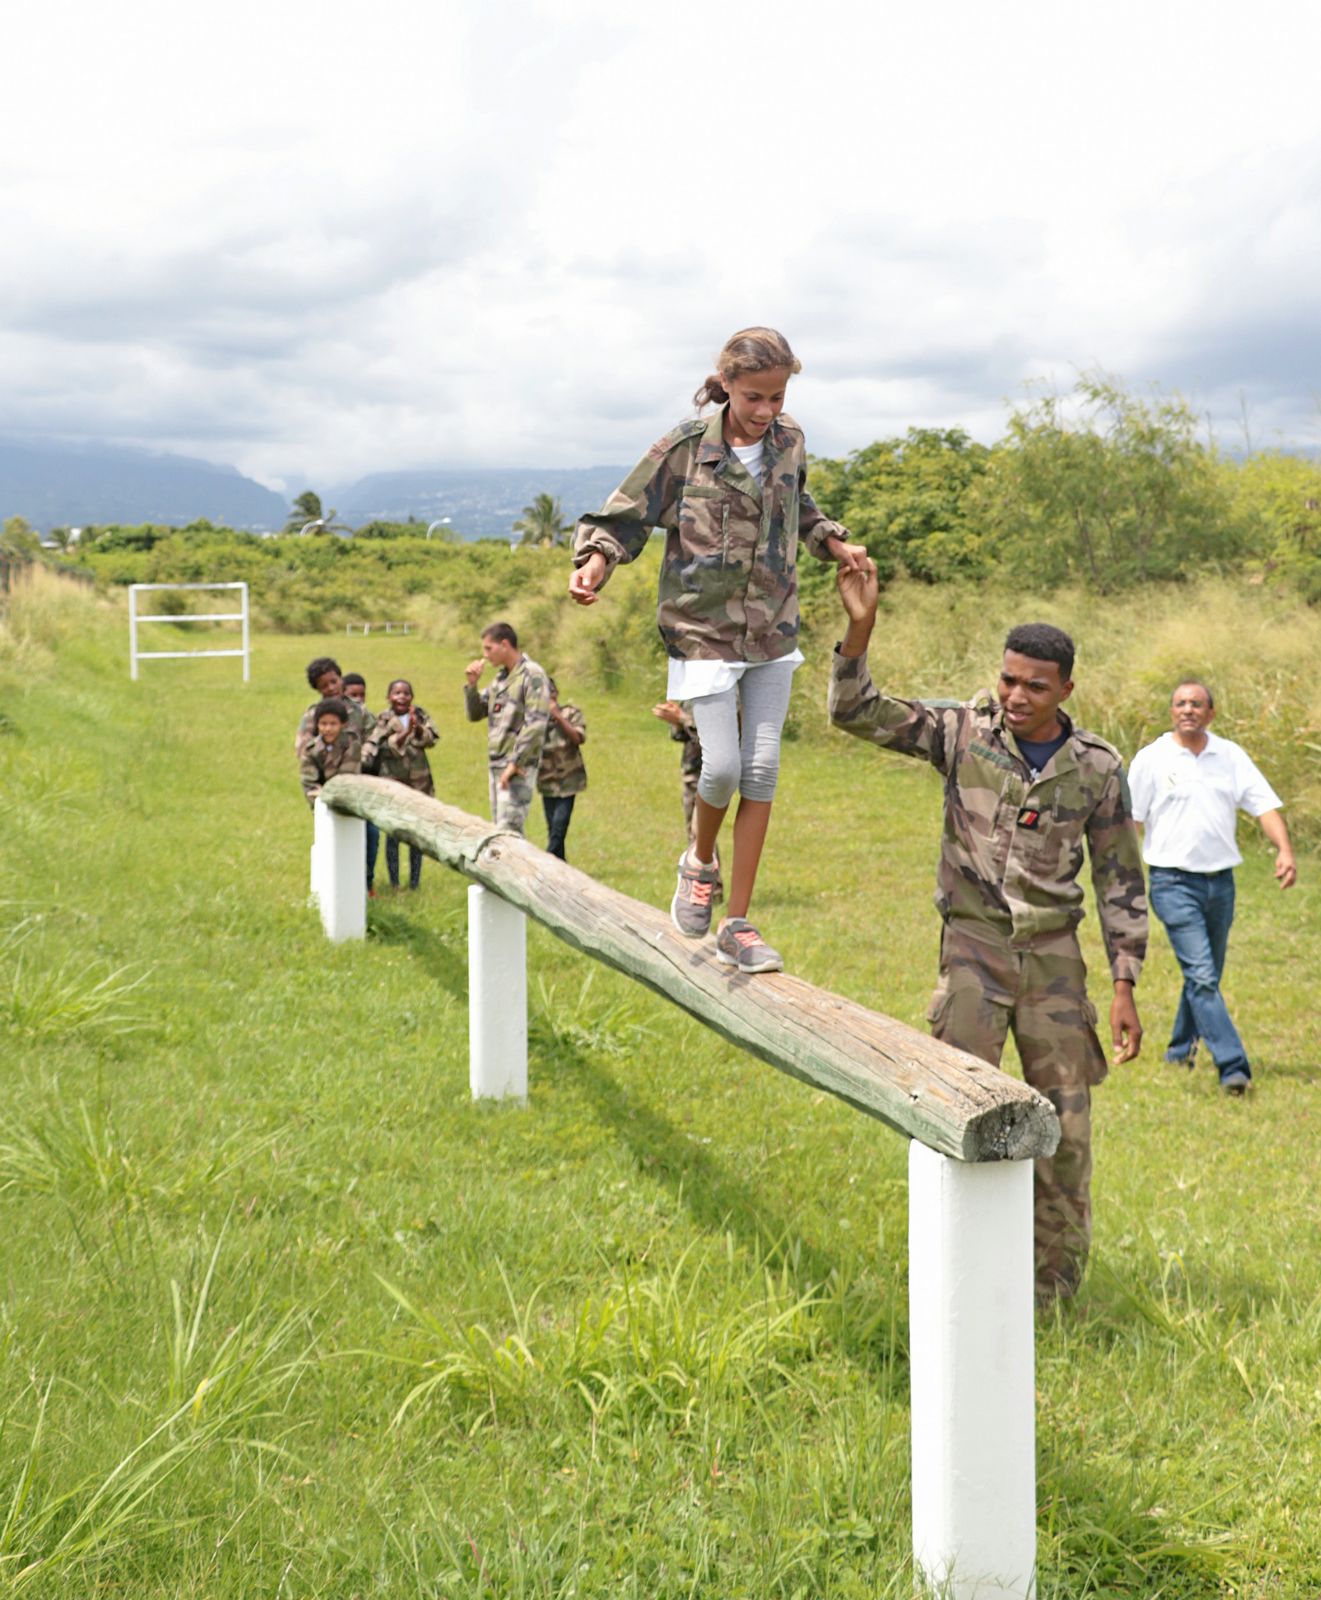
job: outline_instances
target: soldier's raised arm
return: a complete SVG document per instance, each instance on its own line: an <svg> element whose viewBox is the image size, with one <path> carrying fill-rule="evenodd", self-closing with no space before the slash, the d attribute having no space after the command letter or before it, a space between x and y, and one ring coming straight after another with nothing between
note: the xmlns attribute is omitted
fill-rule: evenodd
<svg viewBox="0 0 1321 1600"><path fill-rule="evenodd" d="M489 690L480 690L475 686L486 664L480 657L467 664L465 671L464 699L467 719L473 722L486 719L489 715Z"/></svg>
<svg viewBox="0 0 1321 1600"><path fill-rule="evenodd" d="M961 702L908 700L881 694L872 681L866 654L875 620L878 601L878 580L874 564L868 557L865 570L855 571L840 567L836 582L848 620L845 636L834 652L827 710L831 723L842 731L912 757L928 760L941 771L948 771L948 763L957 747L957 728L965 708Z"/></svg>

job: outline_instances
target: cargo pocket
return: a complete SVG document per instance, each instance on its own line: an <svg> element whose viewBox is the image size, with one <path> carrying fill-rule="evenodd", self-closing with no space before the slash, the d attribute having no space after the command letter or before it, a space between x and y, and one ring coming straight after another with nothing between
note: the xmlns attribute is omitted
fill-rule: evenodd
<svg viewBox="0 0 1321 1600"><path fill-rule="evenodd" d="M938 983L927 1008L926 1018L935 1037L941 1037L940 1029L948 1016L953 997L947 977L942 977Z"/></svg>
<svg viewBox="0 0 1321 1600"><path fill-rule="evenodd" d="M1091 999L1083 999L1083 1007L1085 1040L1087 1057L1086 1082L1092 1086L1098 1085L1107 1077L1109 1070L1109 1059L1101 1043L1098 1032L1098 1011Z"/></svg>

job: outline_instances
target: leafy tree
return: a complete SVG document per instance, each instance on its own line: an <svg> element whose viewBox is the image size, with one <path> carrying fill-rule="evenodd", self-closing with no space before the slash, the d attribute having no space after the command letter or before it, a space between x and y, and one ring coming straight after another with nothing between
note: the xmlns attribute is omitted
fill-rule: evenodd
<svg viewBox="0 0 1321 1600"><path fill-rule="evenodd" d="M287 520L283 532L302 533L309 530L316 535L343 533L351 531L346 524L336 520L338 514L336 509L323 510L321 499L314 491L308 490L295 497L291 514Z"/></svg>
<svg viewBox="0 0 1321 1600"><path fill-rule="evenodd" d="M846 525L855 539L866 545L884 579L903 567L913 576L929 581L981 571L985 559L981 537L968 516L970 492L985 472L989 451L960 429L910 428L904 437L881 440L851 454L846 461L813 460L809 487L822 510Z"/></svg>
<svg viewBox="0 0 1321 1600"><path fill-rule="evenodd" d="M68 527L59 526L49 530L49 538L52 544L63 554L68 554L74 547L73 531Z"/></svg>
<svg viewBox="0 0 1321 1600"><path fill-rule="evenodd" d="M1267 571L1278 573L1298 588L1310 604L1321 602L1321 465L1311 460L1274 451L1257 452L1241 465L1224 469L1245 543L1262 558Z"/></svg>
<svg viewBox="0 0 1321 1600"><path fill-rule="evenodd" d="M1199 439L1199 419L1180 397L1139 399L1103 373L1081 375L1069 401L1052 391L1012 412L1007 436L995 450L970 511L981 518L991 540L992 553L1015 575L1042 583L1080 581L1101 593L1148 580L1185 578L1191 571L1226 565L1242 553L1244 542L1225 478L1213 449Z"/></svg>
<svg viewBox="0 0 1321 1600"><path fill-rule="evenodd" d="M0 550L10 555L26 558L38 556L41 549L40 537L23 516L14 515L6 519L0 537Z"/></svg>
<svg viewBox="0 0 1321 1600"><path fill-rule="evenodd" d="M524 506L521 517L513 526L513 531L521 535L520 543L527 545L557 546L565 542L572 531L572 524L565 524L560 500L546 493L537 494L531 505Z"/></svg>

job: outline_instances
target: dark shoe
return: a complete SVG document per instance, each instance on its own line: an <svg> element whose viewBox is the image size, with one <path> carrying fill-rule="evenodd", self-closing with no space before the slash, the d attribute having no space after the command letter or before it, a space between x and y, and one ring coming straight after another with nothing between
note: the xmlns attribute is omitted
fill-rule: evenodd
<svg viewBox="0 0 1321 1600"><path fill-rule="evenodd" d="M756 928L746 919L730 918L720 927L716 940L716 952L719 960L746 974L783 970L783 963L779 953L765 943Z"/></svg>
<svg viewBox="0 0 1321 1600"><path fill-rule="evenodd" d="M1220 1081L1220 1087L1226 1094L1236 1097L1241 1097L1245 1095L1251 1081L1249 1074L1239 1069L1231 1071L1223 1076Z"/></svg>
<svg viewBox="0 0 1321 1600"><path fill-rule="evenodd" d="M719 877L719 867L715 864L700 866L694 863L686 849L679 859L677 887L670 908L671 919L676 929L686 938L703 938L710 930L714 889Z"/></svg>

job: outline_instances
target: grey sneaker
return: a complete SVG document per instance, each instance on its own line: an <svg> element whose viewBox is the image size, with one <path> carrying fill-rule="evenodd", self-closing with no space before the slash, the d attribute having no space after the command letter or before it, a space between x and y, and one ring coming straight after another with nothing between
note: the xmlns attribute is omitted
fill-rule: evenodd
<svg viewBox="0 0 1321 1600"><path fill-rule="evenodd" d="M686 849L679 859L677 885L670 909L671 919L675 927L682 935L692 938L703 938L710 930L714 890L719 879L719 868L715 863L699 867L690 860L689 853Z"/></svg>
<svg viewBox="0 0 1321 1600"><path fill-rule="evenodd" d="M730 918L720 927L716 940L716 952L719 960L746 974L783 970L783 963L779 953L765 943L756 928L746 919Z"/></svg>
<svg viewBox="0 0 1321 1600"><path fill-rule="evenodd" d="M1237 1097L1241 1097L1245 1095L1251 1081L1247 1073L1239 1069L1234 1069L1220 1079L1220 1087L1226 1094Z"/></svg>

